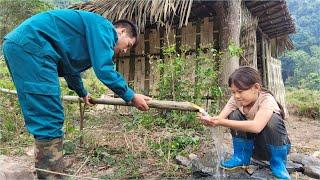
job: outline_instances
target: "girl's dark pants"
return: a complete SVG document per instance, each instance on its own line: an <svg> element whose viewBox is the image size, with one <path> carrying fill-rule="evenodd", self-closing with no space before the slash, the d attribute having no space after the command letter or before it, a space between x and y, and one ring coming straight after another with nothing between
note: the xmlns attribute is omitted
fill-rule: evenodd
<svg viewBox="0 0 320 180"><path fill-rule="evenodd" d="M279 114L275 113L274 112L271 118L263 130L259 133L258 134L245 132L231 129L231 133L233 137L243 138L246 139L253 139L254 143L253 158L261 160L269 160L269 153L267 148L267 144L273 145L276 146L280 146L288 144L290 144L290 139L289 141L288 135L284 122L282 118ZM228 119L233 120L238 120L240 121L247 120L245 116L239 111L241 110L236 110L229 114Z"/></svg>

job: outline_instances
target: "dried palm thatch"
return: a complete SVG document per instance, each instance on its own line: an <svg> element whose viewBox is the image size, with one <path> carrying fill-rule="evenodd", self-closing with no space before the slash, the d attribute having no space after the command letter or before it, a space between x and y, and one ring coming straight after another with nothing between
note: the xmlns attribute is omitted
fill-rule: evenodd
<svg viewBox="0 0 320 180"><path fill-rule="evenodd" d="M172 25L174 21L178 21L178 26L180 27L184 25L187 25L191 10L193 0L127 0L123 1L115 0L98 0L76 5L70 8L76 9L80 9L101 14L103 16L113 21L121 19L127 19L132 21L136 23L140 31L144 30L147 24L155 24L159 27L164 25L167 29Z"/></svg>

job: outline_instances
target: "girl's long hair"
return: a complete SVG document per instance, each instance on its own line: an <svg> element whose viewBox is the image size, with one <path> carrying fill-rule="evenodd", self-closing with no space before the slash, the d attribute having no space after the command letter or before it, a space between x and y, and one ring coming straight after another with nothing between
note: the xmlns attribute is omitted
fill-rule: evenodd
<svg viewBox="0 0 320 180"><path fill-rule="evenodd" d="M228 85L230 88L232 84L241 90L247 90L249 89L256 83L260 84L262 88L261 87L262 91L270 94L274 97L275 97L273 93L269 90L265 88L262 87L262 82L258 71L251 67L245 66L237 69L231 74L228 80ZM280 109L280 114L283 119L285 118L285 115L283 107L278 101L276 101Z"/></svg>

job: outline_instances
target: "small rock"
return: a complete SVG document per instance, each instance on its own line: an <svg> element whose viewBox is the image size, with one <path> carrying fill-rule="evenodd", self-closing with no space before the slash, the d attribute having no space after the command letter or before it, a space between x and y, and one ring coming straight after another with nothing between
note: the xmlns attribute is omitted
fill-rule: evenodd
<svg viewBox="0 0 320 180"><path fill-rule="evenodd" d="M294 162L297 163L304 165L303 166L303 173L308 176L311 177L315 178L319 178L320 180L320 159L317 158L313 156L302 154L297 153L293 153L289 155L289 159Z"/></svg>
<svg viewBox="0 0 320 180"><path fill-rule="evenodd" d="M287 163L286 167L289 173L296 172L303 172L303 165L301 164L295 163L289 160Z"/></svg>
<svg viewBox="0 0 320 180"><path fill-rule="evenodd" d="M182 165L187 167L191 167L191 161L187 158L183 156L179 155L177 157L176 155L176 160L179 165Z"/></svg>
<svg viewBox="0 0 320 180"><path fill-rule="evenodd" d="M288 159L292 161L303 165L307 165L320 166L320 159L317 158L313 156L297 153L293 153L289 155Z"/></svg>
<svg viewBox="0 0 320 180"><path fill-rule="evenodd" d="M269 165L269 161L265 161L254 159L252 159L251 162L252 164L258 166L260 168L269 168L270 164Z"/></svg>
<svg viewBox="0 0 320 180"><path fill-rule="evenodd" d="M214 169L210 167L207 167L203 165L198 157L191 159L191 167L193 176L196 178L204 177L213 176L214 172Z"/></svg>
<svg viewBox="0 0 320 180"><path fill-rule="evenodd" d="M317 158L320 158L320 151L317 151L313 153L313 156Z"/></svg>
<svg viewBox="0 0 320 180"><path fill-rule="evenodd" d="M114 168L110 168L106 170L105 173L106 176L110 176L114 174L115 173L115 169Z"/></svg>
<svg viewBox="0 0 320 180"><path fill-rule="evenodd" d="M199 157L195 154L191 153L190 155L189 153L189 159L192 160L197 158Z"/></svg>
<svg viewBox="0 0 320 180"><path fill-rule="evenodd" d="M20 158L15 158L2 155L0 155L0 179L3 180L20 179L24 180L24 179L28 180L29 179L34 179L34 175L33 173L34 171L31 163L28 164L27 160L19 157Z"/></svg>
<svg viewBox="0 0 320 180"><path fill-rule="evenodd" d="M29 146L25 148L25 152L28 157L29 155L31 159L34 155L34 146Z"/></svg>
<svg viewBox="0 0 320 180"><path fill-rule="evenodd" d="M271 171L267 168L261 168L263 169L258 169L248 178L244 178L245 176L242 178L240 179L274 179L274 178Z"/></svg>
<svg viewBox="0 0 320 180"><path fill-rule="evenodd" d="M320 166L317 166L307 165L305 166L304 167L304 171L303 173L308 176L313 178L320 179Z"/></svg>
<svg viewBox="0 0 320 180"><path fill-rule="evenodd" d="M251 175L257 170L258 170L259 167L254 165L250 165L244 170L250 175Z"/></svg>

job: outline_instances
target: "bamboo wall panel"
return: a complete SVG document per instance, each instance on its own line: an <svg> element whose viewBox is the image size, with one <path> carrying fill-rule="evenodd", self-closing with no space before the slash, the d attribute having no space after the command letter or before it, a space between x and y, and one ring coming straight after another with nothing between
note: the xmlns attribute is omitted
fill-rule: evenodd
<svg viewBox="0 0 320 180"><path fill-rule="evenodd" d="M196 49L196 43L195 38L196 40L196 29L195 25L191 24L193 23L188 23L188 25L187 26L182 28L182 39L181 44L183 45L187 45L192 49Z"/></svg>
<svg viewBox="0 0 320 180"><path fill-rule="evenodd" d="M151 63L150 66L151 71L150 78L150 94L153 95L157 95L158 88L157 86L157 82L159 82L160 78L160 72L158 71L156 71L156 63ZM160 56L156 56L155 58L159 60L160 58Z"/></svg>
<svg viewBox="0 0 320 180"><path fill-rule="evenodd" d="M258 21L257 18L252 16L250 12L246 7L242 6L241 30L240 39L240 45L244 52L240 58L240 66L250 66L256 68L257 68L257 35L256 33L258 25Z"/></svg>
<svg viewBox="0 0 320 180"><path fill-rule="evenodd" d="M142 55L146 52L144 50L145 48L144 39L145 41L144 36L144 34L140 34L139 38L139 42L136 48L135 49L135 54L138 55Z"/></svg>
<svg viewBox="0 0 320 180"><path fill-rule="evenodd" d="M160 38L163 42L163 46L172 45L176 43L176 31L174 26L170 31L164 31L164 32L161 38L160 35L160 30L156 29L148 29L149 33L146 37L144 34L140 34L139 39L139 44L135 49L134 66L131 70L134 69L134 82L130 82L137 93L144 93L145 89L146 71L146 56L151 57L149 60L150 64L150 72L149 81L150 95L157 95L157 87L156 85L159 80L161 76L160 73L155 70L156 61L159 61L161 56L160 45ZM218 26L214 25L216 21L211 18L205 18L200 21L200 44L204 44L213 43L213 41L217 42L218 40L213 38L218 36L218 30L216 33L214 29L218 29ZM196 50L196 38L197 34L196 31L197 25L195 22L191 22L186 26L181 29L181 44L190 46L192 49ZM130 78L130 53L128 52L121 58L118 64L118 71L124 76L126 80L129 80ZM190 67L185 71L188 71L188 78L194 78L194 67ZM146 42L149 43L150 48L148 53L146 50ZM165 63L167 61L164 59Z"/></svg>
<svg viewBox="0 0 320 180"><path fill-rule="evenodd" d="M158 31L154 29L152 30L151 30L149 35L150 47L150 54L158 54L160 51L160 38L159 31Z"/></svg>
<svg viewBox="0 0 320 180"><path fill-rule="evenodd" d="M286 107L285 98L285 89L282 77L281 68L281 61L275 58L271 57L268 60L268 77L269 75L268 82L268 89L274 94L276 99L284 108L286 115L288 115L288 112Z"/></svg>
<svg viewBox="0 0 320 180"><path fill-rule="evenodd" d="M125 78L125 79L128 83L129 79L129 69L130 65L129 67L130 59L126 58L124 59L123 60L123 67L124 65L123 70L123 74Z"/></svg>
<svg viewBox="0 0 320 180"><path fill-rule="evenodd" d="M126 61L124 60L128 58L120 58L118 61L119 61L118 66L118 71L121 75L122 74L123 77L125 78L124 70L125 66L124 61Z"/></svg>
<svg viewBox="0 0 320 180"><path fill-rule="evenodd" d="M249 23L244 26L241 33L240 41L241 47L244 51L242 56L240 59L240 65L243 66L251 66L255 68L257 68L257 59L256 32L257 24L251 23Z"/></svg>
<svg viewBox="0 0 320 180"><path fill-rule="evenodd" d="M134 81L135 91L139 93L143 91L144 87L143 84L144 86L144 77L142 76L142 72L144 69L143 70L144 65L143 67L144 62L144 58L136 58L135 68L135 72Z"/></svg>
<svg viewBox="0 0 320 180"><path fill-rule="evenodd" d="M200 40L201 44L205 45L213 42L214 41L213 34L214 34L213 31L215 28L213 22L214 21L210 21L209 18L205 18L204 17L203 22L201 25L201 35Z"/></svg>

